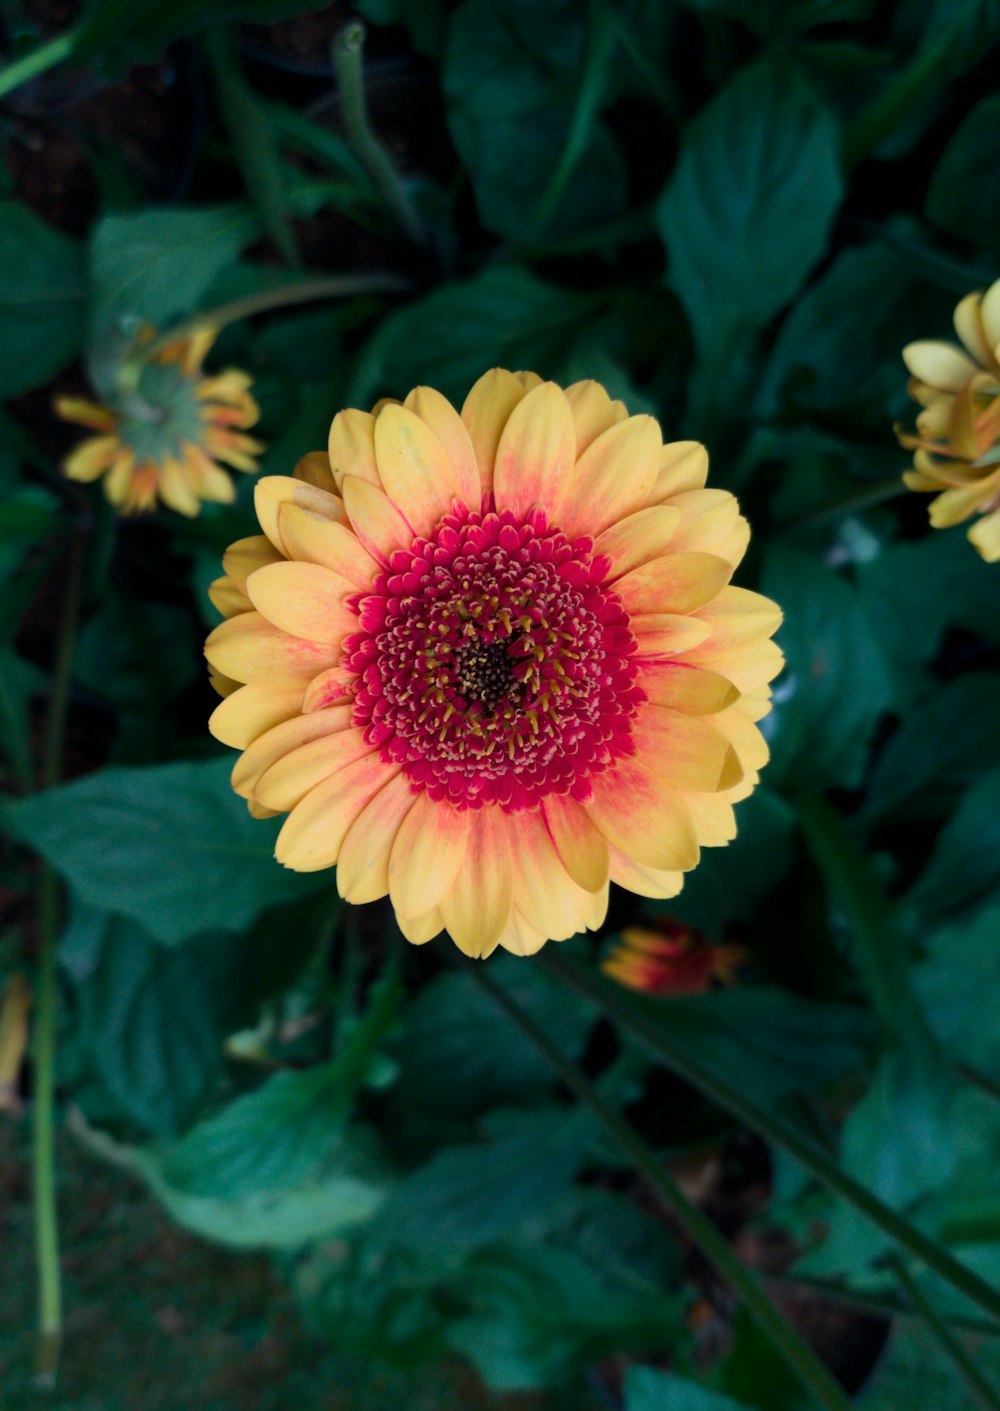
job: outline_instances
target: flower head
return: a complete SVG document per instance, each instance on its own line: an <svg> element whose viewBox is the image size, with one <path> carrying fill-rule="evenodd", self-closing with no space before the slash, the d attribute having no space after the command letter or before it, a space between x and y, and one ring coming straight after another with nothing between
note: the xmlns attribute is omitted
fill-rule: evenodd
<svg viewBox="0 0 1000 1411"><path fill-rule="evenodd" d="M769 638L781 618L772 602L728 583L750 534L730 493L704 489L708 457L697 443L664 444L653 417L632 416L594 382L563 389L529 374L493 370L473 387L460 414L428 387L367 413L344 410L332 422L328 452L305 457L294 478L266 477L256 487L257 512L264 533L231 546L212 597L226 617L205 647L223 700L210 721L215 736L242 751L232 782L256 813L289 813L275 847L279 862L301 871L336 866L339 892L354 903L390 895L403 934L418 944L446 929L466 954L487 955L498 945L522 955L604 921L609 880L653 898L675 895L703 846L723 845L736 834L732 803L751 792L768 751L754 722L769 710L769 682L781 667L781 654Z"/></svg>
<svg viewBox="0 0 1000 1411"><path fill-rule="evenodd" d="M204 329L153 354L142 368L136 390L117 408L63 395L55 400L55 411L63 419L99 433L79 443L63 463L66 476L86 483L103 477L105 497L124 514L154 509L158 501L186 516L198 515L202 501L230 503L235 497L234 484L219 462L246 473L256 473L261 444L244 433L259 420L259 410L250 392L251 378L242 370L226 369L216 375L202 376L202 363L217 335L215 329ZM152 330L146 330L145 341L152 339Z"/></svg>
<svg viewBox="0 0 1000 1411"><path fill-rule="evenodd" d="M981 516L967 536L986 561L1000 561L1000 280L984 295L977 292L966 296L955 309L954 323L965 350L948 343L928 341L909 344L902 353L911 377L908 390L923 409L916 418L916 435L896 428L900 444L915 451L913 468L902 477L911 490L937 493L929 509L930 524L939 529Z"/></svg>
<svg viewBox="0 0 1000 1411"><path fill-rule="evenodd" d="M622 933L621 942L607 955L602 967L607 974L627 987L656 996L696 994L707 991L715 979L731 984L736 967L745 957L745 949L736 945L713 945L704 936L676 921L664 920L655 929L631 928Z"/></svg>

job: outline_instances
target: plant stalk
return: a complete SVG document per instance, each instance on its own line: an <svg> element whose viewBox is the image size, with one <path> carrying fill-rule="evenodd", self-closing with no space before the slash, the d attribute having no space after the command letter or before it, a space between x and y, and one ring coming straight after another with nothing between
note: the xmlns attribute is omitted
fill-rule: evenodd
<svg viewBox="0 0 1000 1411"><path fill-rule="evenodd" d="M1000 1394L986 1381L957 1337L927 1299L919 1285L902 1260L895 1255L891 1262L895 1274L947 1360L951 1362L959 1378L965 1385L974 1403L982 1411L1000 1411Z"/></svg>
<svg viewBox="0 0 1000 1411"><path fill-rule="evenodd" d="M477 981L517 1024L575 1095L595 1116L626 1153L664 1207L703 1252L808 1391L826 1411L850 1411L851 1402L823 1364L769 1300L750 1271L741 1263L710 1219L685 1196L671 1174L633 1128L611 1108L583 1072L556 1047L536 1022L479 965L471 971Z"/></svg>
<svg viewBox="0 0 1000 1411"><path fill-rule="evenodd" d="M56 66L72 54L78 35L78 30L69 30L42 45L0 70L0 101L25 84Z"/></svg>

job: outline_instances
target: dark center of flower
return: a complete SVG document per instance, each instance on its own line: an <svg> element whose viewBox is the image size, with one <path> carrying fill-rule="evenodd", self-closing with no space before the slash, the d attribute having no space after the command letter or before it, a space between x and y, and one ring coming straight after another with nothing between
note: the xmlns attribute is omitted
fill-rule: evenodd
<svg viewBox="0 0 1000 1411"><path fill-rule="evenodd" d="M345 662L358 676L354 719L387 760L401 763L413 782L463 808L495 802L510 810L528 808L550 792L588 798L591 777L631 750L631 719L643 694L636 685L635 644L621 601L603 584L610 565L594 555L591 539L569 540L536 510L524 520L486 508L479 514L461 508L443 519L432 536L393 554L389 567L355 603L361 630L346 642Z"/></svg>

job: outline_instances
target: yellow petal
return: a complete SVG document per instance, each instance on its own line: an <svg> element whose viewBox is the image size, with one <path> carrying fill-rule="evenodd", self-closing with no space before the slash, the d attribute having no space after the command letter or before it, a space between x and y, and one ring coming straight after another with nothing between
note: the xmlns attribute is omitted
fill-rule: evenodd
<svg viewBox="0 0 1000 1411"><path fill-rule="evenodd" d="M99 431L110 431L117 425L119 418L110 408L86 399L66 396L57 396L53 401L53 408L57 416L65 421Z"/></svg>
<svg viewBox="0 0 1000 1411"><path fill-rule="evenodd" d="M612 427L597 438L583 454L570 481L565 484L555 519L570 538L583 534L596 534L646 505L657 474L657 468L662 449L662 439L658 423L650 415L633 416Z"/></svg>
<svg viewBox="0 0 1000 1411"><path fill-rule="evenodd" d="M231 778L234 791L244 797L250 797L260 777L277 762L306 744L351 729L351 707L341 706L304 716L295 716L275 725L254 739L234 765Z"/></svg>
<svg viewBox="0 0 1000 1411"><path fill-rule="evenodd" d="M365 806L350 825L342 843L337 865L337 885L340 896L355 905L370 902L387 895L389 886L389 857L397 832L416 800L406 776L400 772L392 778Z"/></svg>
<svg viewBox="0 0 1000 1411"><path fill-rule="evenodd" d="M80 482L93 482L111 466L122 450L122 444L116 435L105 435L84 439L66 458L63 468L67 477Z"/></svg>
<svg viewBox="0 0 1000 1411"><path fill-rule="evenodd" d="M524 957L536 954L546 943L549 937L529 923L521 912L515 908L507 925L500 937L498 945L512 954Z"/></svg>
<svg viewBox="0 0 1000 1411"><path fill-rule="evenodd" d="M500 809L485 807L479 810L471 810L466 858L449 890L442 898L439 907L445 926L458 948L472 958L484 958L495 948L510 918L513 907L513 878L510 847L503 813Z"/></svg>
<svg viewBox="0 0 1000 1411"><path fill-rule="evenodd" d="M739 692L731 682L719 673L693 666L684 661L644 662L637 681L650 701L692 715L713 715L729 706L738 698Z"/></svg>
<svg viewBox="0 0 1000 1411"><path fill-rule="evenodd" d="M902 356L906 367L914 377L933 388L948 392L958 392L977 370L976 364L961 350L948 343L933 341L918 341L908 345L903 349Z"/></svg>
<svg viewBox="0 0 1000 1411"><path fill-rule="evenodd" d="M251 609L251 602L244 592L235 586L229 577L224 576L215 580L208 586L207 594L212 604L224 617L229 618Z"/></svg>
<svg viewBox="0 0 1000 1411"><path fill-rule="evenodd" d="M328 448L330 465L335 483L339 488L345 475L350 475L376 486L381 486L376 462L374 432L375 417L371 414L354 409L347 409L337 413L330 427Z"/></svg>
<svg viewBox="0 0 1000 1411"><path fill-rule="evenodd" d="M482 376L471 389L463 406L461 414L475 451L483 492L488 493L493 487L495 458L502 431L514 409L523 398L527 389L511 372L501 369L494 369Z"/></svg>
<svg viewBox="0 0 1000 1411"><path fill-rule="evenodd" d="M387 765L375 754L358 759L315 787L289 814L277 839L275 857L285 866L298 871L316 871L335 865L343 839L354 820L374 796L400 771L398 765Z"/></svg>
<svg viewBox="0 0 1000 1411"><path fill-rule="evenodd" d="M444 922L439 909L436 907L417 917L397 916L397 925L404 936L411 944L422 945L441 933L444 928Z"/></svg>
<svg viewBox="0 0 1000 1411"><path fill-rule="evenodd" d="M265 476L256 483L254 492L255 508L260 525L270 542L284 554L284 546L280 536L278 518L280 506L287 503L299 505L331 521L344 521L344 506L336 496L288 476Z"/></svg>
<svg viewBox="0 0 1000 1411"><path fill-rule="evenodd" d="M216 739L233 748L244 750L259 737L277 725L297 716L301 710L302 692L299 686L275 686L265 682L241 687L222 701L209 718L209 730Z"/></svg>
<svg viewBox="0 0 1000 1411"><path fill-rule="evenodd" d="M985 515L968 531L967 538L984 560L991 563L1000 561L1000 510L996 510Z"/></svg>
<svg viewBox="0 0 1000 1411"><path fill-rule="evenodd" d="M521 516L536 505L551 513L567 488L574 467L576 439L572 415L564 392L550 381L540 385L526 395L513 410L502 431L496 453L493 487L498 510L509 509Z"/></svg>
<svg viewBox="0 0 1000 1411"><path fill-rule="evenodd" d="M641 707L633 726L632 739L636 746L640 766L652 763L659 778L665 779L671 787L684 791L715 792L733 787L740 782L744 771L737 753L724 734L715 727L715 721L649 703Z"/></svg>
<svg viewBox="0 0 1000 1411"><path fill-rule="evenodd" d="M339 648L290 636L270 623L257 612L248 612L222 623L213 630L206 643L205 654L210 663L225 675L242 682L261 680L284 681L301 680L304 684L326 669L337 664Z"/></svg>
<svg viewBox="0 0 1000 1411"><path fill-rule="evenodd" d="M1000 278L992 284L983 297L980 309L980 316L985 336L993 355L993 361L997 361L997 351L1000 346Z"/></svg>
<svg viewBox="0 0 1000 1411"><path fill-rule="evenodd" d="M755 592L730 585L723 588L714 599L699 610L698 618L709 624L711 631L710 645L715 649L754 638L769 636L781 625L782 610L771 600Z"/></svg>
<svg viewBox="0 0 1000 1411"><path fill-rule="evenodd" d="M281 562L258 569L247 579L247 593L256 610L275 626L295 637L330 645L341 643L346 635L358 629L358 615L346 606L345 598L355 591L354 586L345 578L322 566L301 562Z"/></svg>
<svg viewBox="0 0 1000 1411"><path fill-rule="evenodd" d="M671 505L681 509L683 518L671 544L672 551L688 550L709 553L726 559L734 568L741 562L749 543L750 529L746 519L741 516L736 498L728 491L717 489L705 489L680 493L671 500Z"/></svg>
<svg viewBox="0 0 1000 1411"><path fill-rule="evenodd" d="M708 476L708 455L704 446L694 441L667 443L661 456L657 476L649 496L649 504L656 504L667 501L676 494L703 488Z"/></svg>
<svg viewBox="0 0 1000 1411"><path fill-rule="evenodd" d="M930 523L936 528L947 528L966 520L980 508L989 493L979 481L972 484L947 490L933 501L929 508Z"/></svg>
<svg viewBox="0 0 1000 1411"><path fill-rule="evenodd" d="M718 645L711 638L685 655L686 662L721 672L743 692L750 691L771 680L780 673L784 664L784 658L778 645L767 638L753 637L745 641Z"/></svg>
<svg viewBox="0 0 1000 1411"><path fill-rule="evenodd" d="M410 547L415 539L413 529L381 489L352 475L345 475L342 481L342 492L351 528L370 555L381 563L387 563L392 552Z"/></svg>
<svg viewBox="0 0 1000 1411"><path fill-rule="evenodd" d="M654 899L670 899L679 894L683 887L684 877L683 872L655 869L644 865L612 848L610 859L611 880L616 884L639 895Z"/></svg>
<svg viewBox="0 0 1000 1411"><path fill-rule="evenodd" d="M713 717L712 724L733 746L746 773L758 771L769 761L769 749L762 733L739 705L733 705Z"/></svg>
<svg viewBox="0 0 1000 1411"><path fill-rule="evenodd" d="M459 475L441 442L417 414L399 405L389 405L376 418L374 435L377 466L386 495L417 534L428 535L462 495Z"/></svg>
<svg viewBox="0 0 1000 1411"><path fill-rule="evenodd" d="M458 496L469 509L478 510L482 499L482 485L475 451L467 429L460 415L447 399L430 387L419 386L409 393L403 405L421 418L432 431L447 453L457 478Z"/></svg>
<svg viewBox="0 0 1000 1411"><path fill-rule="evenodd" d="M302 703L302 712L307 713L325 709L330 706L353 700L358 682L355 673L342 666L336 666L322 672L310 681L306 688Z"/></svg>
<svg viewBox="0 0 1000 1411"><path fill-rule="evenodd" d="M389 860L388 887L394 910L401 916L418 915L434 909L452 886L465 858L470 821L469 811L459 811L445 801L435 802L425 793L420 795L398 831Z"/></svg>
<svg viewBox="0 0 1000 1411"><path fill-rule="evenodd" d="M265 535L254 535L234 542L223 554L222 564L224 571L238 589L245 591L249 575L265 565L282 561L282 556Z"/></svg>
<svg viewBox="0 0 1000 1411"><path fill-rule="evenodd" d="M374 755L378 762L377 748L369 744L360 728L349 726L303 744L275 761L257 780L253 789L253 796L261 804L276 811L291 810L315 787L357 761Z"/></svg>
<svg viewBox="0 0 1000 1411"><path fill-rule="evenodd" d="M600 533L595 539L594 554L610 557L612 566L607 581L613 581L627 572L663 554L671 543L672 537L681 520L681 509L663 505L643 509L620 520Z"/></svg>
<svg viewBox="0 0 1000 1411"><path fill-rule="evenodd" d="M696 618L666 613L652 613L632 615L629 626L636 638L636 656L640 658L657 658L670 657L691 651L709 638L712 630L709 624Z"/></svg>
<svg viewBox="0 0 1000 1411"><path fill-rule="evenodd" d="M159 483L159 493L164 503L173 510L188 517L195 517L200 511L200 499L193 485L191 476L181 462L171 458L163 462L160 468Z"/></svg>
<svg viewBox="0 0 1000 1411"><path fill-rule="evenodd" d="M541 813L522 811L508 816L505 822L512 850L513 882L518 910L529 924L550 939L561 940L585 930L593 898L592 893L578 886L565 869L554 846Z"/></svg>
<svg viewBox="0 0 1000 1411"><path fill-rule="evenodd" d="M291 559L320 565L337 573L357 588L369 588L379 567L347 524L335 522L302 506L286 503L279 506L278 521L279 532Z"/></svg>
<svg viewBox="0 0 1000 1411"><path fill-rule="evenodd" d="M656 759L630 757L619 761L611 770L594 777L592 797L585 806L589 815L611 845L627 857L657 870L686 871L698 865L699 849L692 822L680 794L672 787Z"/></svg>
<svg viewBox="0 0 1000 1411"><path fill-rule="evenodd" d="M578 459L595 439L627 416L627 410L622 402L612 400L603 386L594 380L585 380L573 384L566 389L565 394L573 415L576 432L576 454Z"/></svg>
<svg viewBox="0 0 1000 1411"><path fill-rule="evenodd" d="M336 483L333 477L328 451L309 452L297 462L293 473L295 478L330 493L336 493Z"/></svg>
<svg viewBox="0 0 1000 1411"><path fill-rule="evenodd" d="M993 361L993 350L986 336L981 317L982 293L977 291L969 294L956 306L954 313L954 325L956 332L968 351L978 364L986 368L990 367Z"/></svg>
<svg viewBox="0 0 1000 1411"><path fill-rule="evenodd" d="M632 570L614 584L615 592L629 612L639 614L662 613L687 614L702 608L716 598L729 581L734 569L729 562L715 555L695 552L679 553L671 552Z"/></svg>
<svg viewBox="0 0 1000 1411"><path fill-rule="evenodd" d="M712 847L725 846L735 838L737 833L735 814L729 799L722 794L687 792L685 796L685 803L692 820L696 835L702 847Z"/></svg>
<svg viewBox="0 0 1000 1411"><path fill-rule="evenodd" d="M584 806L573 799L550 796L543 801L542 813L556 851L571 878L583 889L592 893L598 892L606 885L608 878L608 841L590 818Z"/></svg>

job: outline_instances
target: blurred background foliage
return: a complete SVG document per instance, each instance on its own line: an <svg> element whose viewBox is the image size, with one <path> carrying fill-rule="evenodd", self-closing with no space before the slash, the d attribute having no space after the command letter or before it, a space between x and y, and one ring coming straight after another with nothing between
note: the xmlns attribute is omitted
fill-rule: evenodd
<svg viewBox="0 0 1000 1411"><path fill-rule="evenodd" d="M714 483L737 492L756 534L741 580L780 601L787 664L768 723L773 759L730 847L709 853L675 902L616 896L597 955L627 926L672 918L746 950L735 988L627 1001L680 1054L813 1146L989 1283L1000 1281L1000 968L1000 569L981 563L960 530L930 533L922 500L896 497L905 460L890 427L912 416L899 349L914 338L948 336L953 305L1000 274L996 0L587 0L367 0L303 10L302 0L0 0L6 62L0 80L0 738L5 844L0 865L0 986L36 970L39 857L66 883L59 961L60 1191L66 1226L67 1349L56 1404L69 1408L458 1406L697 1411L793 1411L811 1404L699 1252L652 1201L586 1105L576 1104L519 1027L445 950L402 946L386 904L344 914L330 875L292 876L271 861L275 825L249 820L204 725L212 699L199 662L221 550L255 528L249 478L233 506L119 522L96 490L63 482L57 468L73 437L51 414L52 393L106 392L133 332L318 275L344 277L345 296L232 324L213 357L249 369L263 409L264 471L282 474L324 441L333 412L427 383L458 399L488 366L528 367L561 381L593 376L677 437L707 441ZM961 1411L969 1395L914 1310L915 1283L984 1371L1000 1372L1000 1342L979 1308L913 1261L893 1264L887 1237L764 1133L751 1131L539 962L494 959L489 974L629 1119L867 1411ZM27 1129L31 1063L7 1095L0 1188L4 1249L0 1378L9 1410L32 1403ZM45 789L40 763L62 603L75 572L84 577L61 783ZM402 182L394 191L366 163L329 47L355 19L367 24L362 79L372 125ZM563 947L593 969L593 945Z"/></svg>

